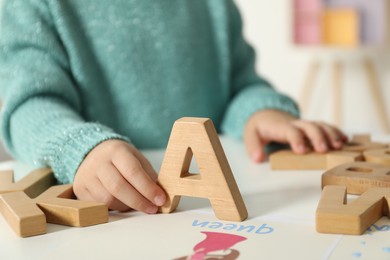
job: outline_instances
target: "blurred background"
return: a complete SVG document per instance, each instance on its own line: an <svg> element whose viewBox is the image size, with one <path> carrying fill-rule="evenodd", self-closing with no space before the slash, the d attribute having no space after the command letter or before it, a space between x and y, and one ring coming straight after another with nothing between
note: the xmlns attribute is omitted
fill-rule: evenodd
<svg viewBox="0 0 390 260"><path fill-rule="evenodd" d="M276 88L294 98L301 105L303 118L330 122L336 124L349 134L362 133L370 133L374 135L390 134L388 123L390 112L390 105L386 103L390 98L390 72L389 24L389 0L235 0L243 16L245 36L257 52L257 69L259 73L273 83ZM5 153L0 145L0 160L6 159Z"/></svg>
<svg viewBox="0 0 390 260"><path fill-rule="evenodd" d="M312 94L307 105L303 112L303 118L326 121L339 124L341 128L350 133L360 133L383 134L389 131L385 129L383 120L378 113L374 99L370 89L370 84L363 61L368 58L372 61L380 87L380 92L386 112L386 119L389 120L390 106L386 101L390 101L390 65L388 41L389 37L389 22L388 13L390 1L386 0L298 0L275 0L271 1L261 0L254 1L244 0L236 0L244 19L246 37L256 50L258 55L257 70L273 83L275 87L300 101L310 72L311 63L315 60L321 64L316 76L311 85ZM336 42L332 43L327 39L313 39L317 28L325 25L323 19L327 10L351 10L356 12L359 26L363 27L367 24L373 26L357 32L352 22L351 27L335 33L341 37L345 34L358 34L356 42ZM337 109L342 118L341 122L335 122L334 65L335 61L343 64L340 93L341 106ZM378 30L377 26L382 23L383 36L371 41L359 38ZM369 19L381 20L376 24ZM305 28L308 35L305 40ZM349 20L347 12L345 20ZM319 15L314 19L311 15ZM335 24L336 29L342 27ZM305 26L305 17L308 22ZM365 9L368 4L369 10Z"/></svg>

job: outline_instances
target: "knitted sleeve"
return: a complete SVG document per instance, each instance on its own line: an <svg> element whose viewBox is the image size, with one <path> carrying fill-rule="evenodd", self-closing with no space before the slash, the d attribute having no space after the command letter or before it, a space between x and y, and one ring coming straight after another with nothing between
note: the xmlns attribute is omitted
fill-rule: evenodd
<svg viewBox="0 0 390 260"><path fill-rule="evenodd" d="M100 142L112 138L125 139L108 128L96 123L86 123L81 115L82 104L77 88L72 79L66 53L59 37L56 33L50 14L44 0L6 0L3 5L0 24L0 93L3 103L1 119L1 134L6 147L15 158L40 166L51 166L59 182L64 183L72 182L79 165L87 153Z"/></svg>
<svg viewBox="0 0 390 260"><path fill-rule="evenodd" d="M232 98L222 123L222 131L237 138L242 137L245 124L252 114L259 110L270 109L275 109L284 111L298 117L299 113L298 108L294 101L285 95L279 93L265 80L257 75L255 69L255 54L253 49L244 39L242 33L242 21L238 10L233 1L229 1L230 5L231 53L231 61L232 65L231 76L231 88Z"/></svg>

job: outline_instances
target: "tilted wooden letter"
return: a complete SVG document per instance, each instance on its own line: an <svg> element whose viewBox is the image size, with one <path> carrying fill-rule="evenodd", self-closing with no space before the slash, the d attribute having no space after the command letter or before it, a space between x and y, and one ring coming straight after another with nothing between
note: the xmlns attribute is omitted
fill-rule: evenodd
<svg viewBox="0 0 390 260"><path fill-rule="evenodd" d="M365 232L367 228L378 220L381 216L389 216L390 182L390 168L381 165L364 162L355 162L357 163L346 164L339 166L324 173L322 179L323 190L316 214L316 227L318 232L324 233L347 234L359 235ZM347 204L347 193L361 195L359 198Z"/></svg>
<svg viewBox="0 0 390 260"><path fill-rule="evenodd" d="M325 233L359 235L364 233L368 227L375 223L381 216L386 216L390 217L388 209L390 205L390 188L372 188L365 192L358 198L346 205L347 188L343 186L330 185L325 187L322 193L316 214L316 228L319 233Z"/></svg>
<svg viewBox="0 0 390 260"><path fill-rule="evenodd" d="M164 213L169 213L175 210L180 200L180 196L200 197L209 199L216 215L219 219L231 221L242 221L247 218L248 213L220 142L212 121L205 118L181 118L174 123L164 159L161 167L158 182L168 195L167 203L159 209ZM192 156L194 156L198 165L200 173L196 174L189 173Z"/></svg>
<svg viewBox="0 0 390 260"><path fill-rule="evenodd" d="M22 191L13 192L9 191L0 195L0 211L9 224L18 235L24 237L32 236L46 233L46 222L65 225L82 227L104 223L108 222L108 210L106 205L100 203L81 201L75 200L73 192L72 185L58 185L50 188L34 199L32 199ZM43 172L51 174L51 170L43 169L34 171L24 178L30 180L35 179L36 182L41 183L43 178L35 178L37 172ZM43 187L31 181L28 187L35 187L36 189L30 188L26 191L32 191L32 194L36 194ZM14 178L11 175L7 174L7 183ZM3 177L0 181L5 181Z"/></svg>

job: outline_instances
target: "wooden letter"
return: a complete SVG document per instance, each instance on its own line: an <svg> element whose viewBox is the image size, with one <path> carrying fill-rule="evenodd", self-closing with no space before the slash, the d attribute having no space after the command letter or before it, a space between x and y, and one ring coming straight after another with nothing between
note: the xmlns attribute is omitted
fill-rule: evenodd
<svg viewBox="0 0 390 260"><path fill-rule="evenodd" d="M311 152L304 154L297 154L290 150L283 150L271 154L269 158L270 163L273 170L317 170L326 169L326 154Z"/></svg>
<svg viewBox="0 0 390 260"><path fill-rule="evenodd" d="M360 197L348 204L346 202L347 188L344 186L335 186L331 185L324 188L316 213L316 228L318 232L323 233L342 234L359 235L364 233L368 227L374 223L383 216L387 216L390 217L388 209L390 205L390 188L372 188L365 192Z"/></svg>
<svg viewBox="0 0 390 260"><path fill-rule="evenodd" d="M167 203L159 209L164 213L169 213L175 210L180 200L180 196L200 197L209 199L216 215L219 219L231 221L242 221L247 218L247 211L225 155L212 121L205 118L181 118L175 122L171 133L164 160L161 167L158 182L168 195ZM200 174L189 174L189 169L192 157L194 156L198 164Z"/></svg>
<svg viewBox="0 0 390 260"><path fill-rule="evenodd" d="M2 213L4 217L16 234L22 237L26 237L38 235L46 233L46 219L44 214L34 202L31 198L29 198L24 192L20 191L0 195L0 213Z"/></svg>
<svg viewBox="0 0 390 260"><path fill-rule="evenodd" d="M359 161L363 161L364 157L360 154L362 153L355 152L339 151L334 151L336 152L331 152L327 154L326 161L327 170L346 163L350 163Z"/></svg>
<svg viewBox="0 0 390 260"><path fill-rule="evenodd" d="M390 168L382 165L364 162L357 162L349 164L344 164L334 168L324 173L322 177L322 184L323 190L316 214L316 223L317 231L323 233L355 234L362 234L372 224L384 215L389 216L390 180ZM346 205L347 197L347 193L361 195L359 198Z"/></svg>
<svg viewBox="0 0 390 260"><path fill-rule="evenodd" d="M52 176L50 169L41 169L32 172L20 181L12 185L12 172L2 173L0 180L3 188L0 198L0 210L11 227L19 236L24 237L32 236L46 233L46 222L65 225L82 227L104 223L108 222L108 210L106 205L100 203L80 201L76 200L73 192L72 185L63 185L53 186L34 199L31 199L25 192L35 195L50 183L52 179L47 176ZM23 191L12 192L12 189Z"/></svg>
<svg viewBox="0 0 390 260"><path fill-rule="evenodd" d="M101 203L92 202L76 200L73 191L72 185L68 184L69 185L63 185L53 186L35 199L35 201L40 208L45 213L48 223L52 223L77 227L84 227L108 222L108 209L106 205Z"/></svg>
<svg viewBox="0 0 390 260"><path fill-rule="evenodd" d="M13 171L6 171L0 172L0 194L17 191L24 191L30 198L34 198L40 194L51 186L55 184L55 179L52 172L51 168L41 168L33 171L23 178L17 182L13 183Z"/></svg>
<svg viewBox="0 0 390 260"><path fill-rule="evenodd" d="M365 151L363 154L365 159L367 162L376 163L388 166L390 166L390 149L386 148L388 149L378 149Z"/></svg>
<svg viewBox="0 0 390 260"><path fill-rule="evenodd" d="M348 194L354 194L359 195L366 191L370 188L379 187L386 187L390 188L390 168L382 165L372 163L364 162L356 162L348 164L343 164L325 172L322 176L322 186L323 188L328 185L338 185L347 186L347 190Z"/></svg>
<svg viewBox="0 0 390 260"><path fill-rule="evenodd" d="M370 135L354 135L352 139L348 144L344 145L342 149L343 151L358 152L362 153L367 150L376 149L387 148L386 144L376 142L372 142L371 139Z"/></svg>
<svg viewBox="0 0 390 260"><path fill-rule="evenodd" d="M297 154L290 150L283 150L271 154L269 159L271 166L272 170L319 170L328 169L341 164L351 162L364 160L361 154L356 152L338 151L334 151L327 153L323 153L311 152L304 154Z"/></svg>

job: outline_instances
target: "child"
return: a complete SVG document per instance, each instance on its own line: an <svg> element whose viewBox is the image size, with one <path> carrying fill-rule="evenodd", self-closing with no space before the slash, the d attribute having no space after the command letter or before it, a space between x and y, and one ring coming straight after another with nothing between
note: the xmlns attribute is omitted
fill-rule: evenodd
<svg viewBox="0 0 390 260"><path fill-rule="evenodd" d="M112 209L123 211L131 208L153 214L166 200L163 190L155 183L156 173L148 161L136 148L165 147L174 121L183 116L210 117L219 131L238 138L243 137L250 155L256 163L264 160L263 146L272 141L289 143L295 152L304 153L308 150L307 141L320 153L332 148L340 148L346 136L330 125L299 120L297 106L291 99L275 91L268 82L256 75L254 68L254 51L243 39L239 12L231 0L112 0L4 0L1 18L0 64L1 95L4 102L2 114L2 136L9 151L18 159L52 167L58 181L64 183L74 182L74 193L81 199L104 202Z"/></svg>

